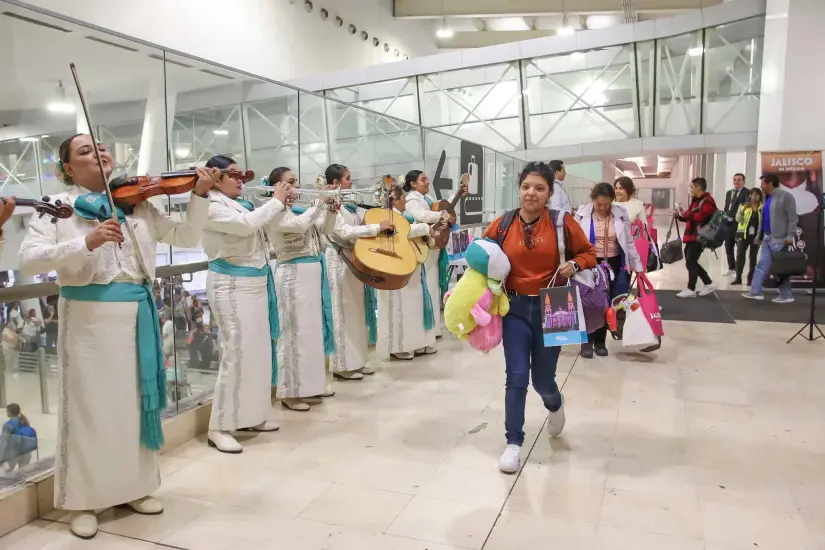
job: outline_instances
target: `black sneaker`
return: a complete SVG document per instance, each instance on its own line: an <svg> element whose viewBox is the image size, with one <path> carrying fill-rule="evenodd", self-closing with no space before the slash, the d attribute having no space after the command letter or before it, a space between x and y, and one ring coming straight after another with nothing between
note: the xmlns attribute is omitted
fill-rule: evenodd
<svg viewBox="0 0 825 550"><path fill-rule="evenodd" d="M608 356L609 354L607 349L606 346L596 344L594 347L595 353L597 356L604 357Z"/></svg>
<svg viewBox="0 0 825 550"><path fill-rule="evenodd" d="M594 351L592 343L585 343L581 345L581 350L580 352L582 357L585 358L590 359L594 357Z"/></svg>

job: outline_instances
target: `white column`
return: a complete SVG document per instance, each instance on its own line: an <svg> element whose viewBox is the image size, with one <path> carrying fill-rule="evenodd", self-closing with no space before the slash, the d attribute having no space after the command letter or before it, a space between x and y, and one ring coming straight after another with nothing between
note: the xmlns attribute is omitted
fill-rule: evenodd
<svg viewBox="0 0 825 550"><path fill-rule="evenodd" d="M825 101L818 92L825 89L825 71L822 66L821 55L825 48L825 2L821 0L767 0L758 139L758 151L812 151L825 149L825 136L818 122L825 120Z"/></svg>
<svg viewBox="0 0 825 550"><path fill-rule="evenodd" d="M158 174L168 170L167 154L169 139L167 128L171 129L171 123L174 116L176 99L176 94L173 90L168 96L162 81L152 81L147 99L137 167L137 175Z"/></svg>

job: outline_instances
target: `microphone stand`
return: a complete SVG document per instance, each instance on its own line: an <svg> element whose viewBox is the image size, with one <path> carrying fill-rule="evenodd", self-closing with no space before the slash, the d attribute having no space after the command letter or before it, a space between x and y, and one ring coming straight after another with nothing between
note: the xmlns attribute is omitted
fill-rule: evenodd
<svg viewBox="0 0 825 550"><path fill-rule="evenodd" d="M808 322L795 333L786 343L789 343L799 336L809 341L813 341L821 338L825 339L825 335L816 322L815 317L815 309L818 279L818 275L823 235L823 218L825 215L825 205L821 204L817 207L818 216L816 245L814 259L814 267L813 280L809 318ZM814 336L814 329L818 332L819 336ZM809 334L803 334L807 328Z"/></svg>

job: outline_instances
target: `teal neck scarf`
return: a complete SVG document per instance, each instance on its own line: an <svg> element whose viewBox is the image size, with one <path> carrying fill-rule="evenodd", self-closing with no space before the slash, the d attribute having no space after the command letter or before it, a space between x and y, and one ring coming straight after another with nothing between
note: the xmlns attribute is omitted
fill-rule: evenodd
<svg viewBox="0 0 825 550"><path fill-rule="evenodd" d="M321 263L321 287L322 309L323 329L324 349L325 355L331 355L335 353L336 347L334 339L334 327L331 292L327 273L325 256L323 253L317 256L304 256L285 261L279 263L284 264Z"/></svg>
<svg viewBox="0 0 825 550"><path fill-rule="evenodd" d="M270 329L271 349L271 362L272 366L271 381L272 387L277 386L278 376L277 347L277 341L280 336L280 329L278 311L278 304L273 275L269 263L261 268L254 268L234 265L222 259L209 261L208 266L209 271L236 277L267 277L268 320Z"/></svg>
<svg viewBox="0 0 825 550"><path fill-rule="evenodd" d="M136 342L140 382L141 408L140 441L142 445L150 450L157 451L163 446L164 440L161 422L161 411L167 407L166 377L162 347L162 339L157 309L153 298L151 286L122 282L115 282L104 285L92 284L84 286L60 286L60 296L67 300L105 302L138 302Z"/></svg>
<svg viewBox="0 0 825 550"><path fill-rule="evenodd" d="M355 214L357 210L357 205L350 203L346 203L345 205L344 203L344 208L348 210L350 213Z"/></svg>
<svg viewBox="0 0 825 550"><path fill-rule="evenodd" d="M242 198L233 199L247 210L249 211L253 211L255 207L254 207L253 203L246 199Z"/></svg>
<svg viewBox="0 0 825 550"><path fill-rule="evenodd" d="M75 214L89 221L97 221L102 222L112 218L111 208L107 196L102 193L92 192L80 195L75 201L74 206ZM120 223L125 221L127 213L124 209L116 205L115 209Z"/></svg>
<svg viewBox="0 0 825 550"><path fill-rule="evenodd" d="M297 215L300 215L306 212L307 209L305 207L297 206L292 206L291 209L292 212Z"/></svg>
<svg viewBox="0 0 825 550"><path fill-rule="evenodd" d="M438 263L439 285L440 294L442 302L449 289L450 274L449 271L449 261L446 248L444 248L439 250Z"/></svg>

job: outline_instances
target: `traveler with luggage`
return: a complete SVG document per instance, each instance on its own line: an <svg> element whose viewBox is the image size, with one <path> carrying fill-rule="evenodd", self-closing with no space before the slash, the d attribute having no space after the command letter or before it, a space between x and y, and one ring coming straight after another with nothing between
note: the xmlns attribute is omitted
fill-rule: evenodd
<svg viewBox="0 0 825 550"><path fill-rule="evenodd" d="M716 291L716 286L706 271L698 262L705 246L700 241L699 230L709 223L718 209L713 198L707 191L707 181L702 176L692 180L690 187L691 201L687 211L679 207L674 211L675 218L686 223L682 239L684 243L684 256L688 274L688 287L677 294L678 298L691 298L708 295ZM696 285L700 278L704 286L697 294Z"/></svg>

